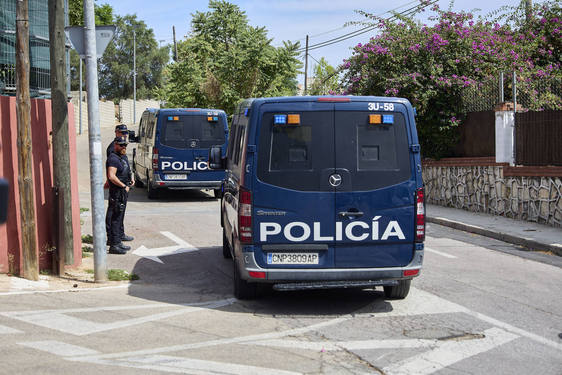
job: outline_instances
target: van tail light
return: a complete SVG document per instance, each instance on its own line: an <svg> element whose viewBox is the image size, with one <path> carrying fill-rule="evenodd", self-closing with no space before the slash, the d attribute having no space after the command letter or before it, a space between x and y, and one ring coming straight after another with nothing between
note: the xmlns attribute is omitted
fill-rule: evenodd
<svg viewBox="0 0 562 375"><path fill-rule="evenodd" d="M239 238L240 242L244 243L248 243L252 242L252 199L251 192L245 189L240 188L239 193L239 207L238 212L239 218L238 222L239 226Z"/></svg>
<svg viewBox="0 0 562 375"><path fill-rule="evenodd" d="M421 188L416 191L416 208L415 227L416 229L415 242L423 242L425 239L425 197L424 190L425 189Z"/></svg>
<svg viewBox="0 0 562 375"><path fill-rule="evenodd" d="M157 171L158 169L158 165L159 157L158 150L157 148L153 148L152 153L152 167L153 171Z"/></svg>

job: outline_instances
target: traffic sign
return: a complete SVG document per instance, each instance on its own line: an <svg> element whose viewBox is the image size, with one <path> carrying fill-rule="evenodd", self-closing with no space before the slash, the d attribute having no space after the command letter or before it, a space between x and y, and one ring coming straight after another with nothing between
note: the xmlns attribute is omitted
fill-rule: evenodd
<svg viewBox="0 0 562 375"><path fill-rule="evenodd" d="M115 34L116 26L114 25L110 25L108 26L96 26L96 54L98 59L101 58L107 46ZM73 48L77 51L81 58L85 58L85 49L86 51L84 40L84 27L80 26L70 26L65 28L65 32L72 45Z"/></svg>

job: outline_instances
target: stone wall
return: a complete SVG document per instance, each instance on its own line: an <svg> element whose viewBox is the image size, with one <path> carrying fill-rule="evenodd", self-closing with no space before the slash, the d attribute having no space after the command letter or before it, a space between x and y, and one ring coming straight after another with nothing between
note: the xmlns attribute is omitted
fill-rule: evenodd
<svg viewBox="0 0 562 375"><path fill-rule="evenodd" d="M502 216L545 224L557 227L562 227L562 178L554 176L503 176L508 166L494 163L487 165L439 165L439 162L424 163L423 173L427 203Z"/></svg>

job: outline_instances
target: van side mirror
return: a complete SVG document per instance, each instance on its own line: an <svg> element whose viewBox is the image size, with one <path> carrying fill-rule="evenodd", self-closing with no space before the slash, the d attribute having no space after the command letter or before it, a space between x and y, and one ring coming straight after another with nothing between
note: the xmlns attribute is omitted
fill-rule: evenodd
<svg viewBox="0 0 562 375"><path fill-rule="evenodd" d="M129 130L128 135L128 139L130 143L138 143L139 139L138 135L137 137L135 131L131 130Z"/></svg>
<svg viewBox="0 0 562 375"><path fill-rule="evenodd" d="M8 190L9 186L7 180L0 178L0 224L6 222L7 218L8 194Z"/></svg>
<svg viewBox="0 0 562 375"><path fill-rule="evenodd" d="M222 150L220 146L213 146L210 148L209 155L209 160L208 165L210 169L225 169L226 163L226 159L222 157Z"/></svg>

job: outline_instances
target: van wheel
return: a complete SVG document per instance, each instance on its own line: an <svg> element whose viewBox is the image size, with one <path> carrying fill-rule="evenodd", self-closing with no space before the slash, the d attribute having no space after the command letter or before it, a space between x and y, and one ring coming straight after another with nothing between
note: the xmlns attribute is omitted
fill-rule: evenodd
<svg viewBox="0 0 562 375"><path fill-rule="evenodd" d="M153 188L150 179L147 178L147 195L149 199L155 199L158 197L158 193L156 189Z"/></svg>
<svg viewBox="0 0 562 375"><path fill-rule="evenodd" d="M221 189L213 189L214 197L217 199L221 199L223 195Z"/></svg>
<svg viewBox="0 0 562 375"><path fill-rule="evenodd" d="M404 299L408 295L411 283L411 279L407 280L400 280L398 285L392 286L384 286L384 291L386 299Z"/></svg>
<svg viewBox="0 0 562 375"><path fill-rule="evenodd" d="M236 259L233 261L234 269L233 275L234 287L234 296L238 299L242 300L251 299L255 299L257 295L257 283L250 283L242 279L240 276Z"/></svg>
<svg viewBox="0 0 562 375"><path fill-rule="evenodd" d="M229 259L232 258L232 254L231 254L229 245L225 234L225 230L223 227L223 244L222 246L223 256L225 259Z"/></svg>

